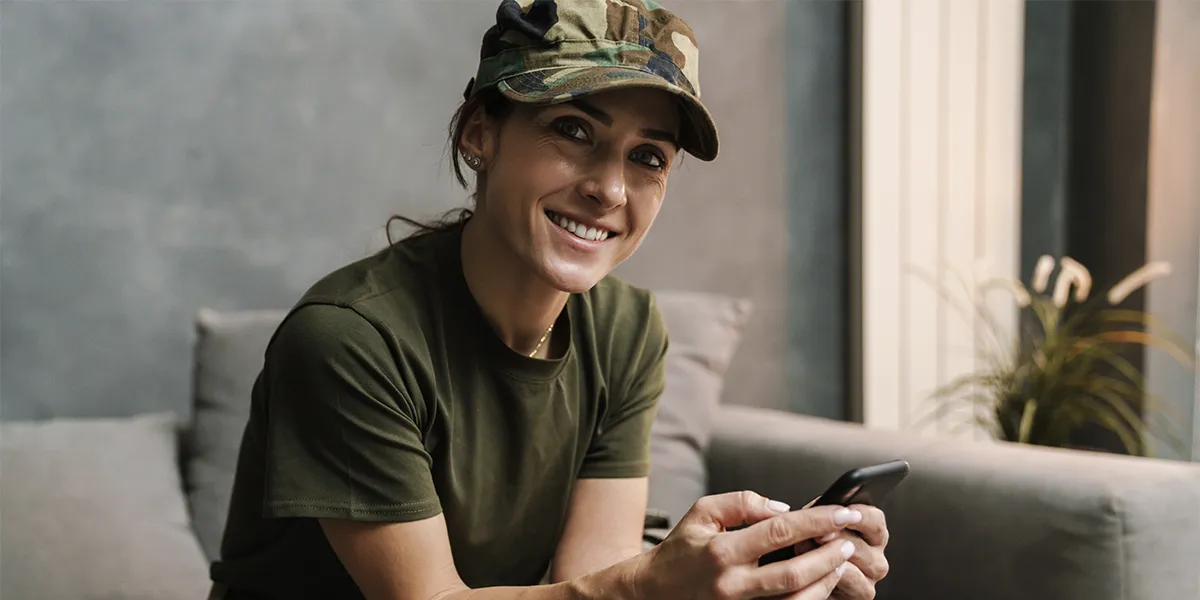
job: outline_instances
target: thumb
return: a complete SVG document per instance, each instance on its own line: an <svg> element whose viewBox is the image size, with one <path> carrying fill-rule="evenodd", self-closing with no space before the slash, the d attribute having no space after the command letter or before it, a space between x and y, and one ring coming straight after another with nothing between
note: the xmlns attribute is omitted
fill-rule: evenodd
<svg viewBox="0 0 1200 600"><path fill-rule="evenodd" d="M694 525L704 525L723 530L756 523L789 511L790 507L784 503L771 500L751 491L741 491L703 497L680 519L679 526Z"/></svg>

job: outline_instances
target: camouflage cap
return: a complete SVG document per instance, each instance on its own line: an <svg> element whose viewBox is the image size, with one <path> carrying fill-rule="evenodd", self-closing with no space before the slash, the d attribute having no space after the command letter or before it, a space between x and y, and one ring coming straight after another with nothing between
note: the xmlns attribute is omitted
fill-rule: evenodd
<svg viewBox="0 0 1200 600"><path fill-rule="evenodd" d="M552 104L603 91L631 87L657 88L674 94L681 100L683 123L679 146L701 160L711 160L717 156L718 138L714 121L701 102L698 78L698 48L694 31L681 19L652 0L503 0L497 10L496 23L484 34L478 71L463 94L468 98L486 88L495 88L513 102L528 104Z"/></svg>

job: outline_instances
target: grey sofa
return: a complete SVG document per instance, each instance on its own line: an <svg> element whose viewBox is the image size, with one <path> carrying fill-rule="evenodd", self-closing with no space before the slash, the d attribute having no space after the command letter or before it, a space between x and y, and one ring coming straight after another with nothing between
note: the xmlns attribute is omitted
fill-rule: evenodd
<svg viewBox="0 0 1200 600"><path fill-rule="evenodd" d="M913 473L884 505L894 538L888 552L893 572L879 587L880 598L951 600L1045 599L1078 600L1200 600L1200 467L1195 465L869 431L859 426L770 410L718 404L724 371L737 347L749 307L742 301L695 294L660 294L673 342L668 367L668 392L654 427L651 505L675 519L703 493L751 489L798 506L808 501L838 474L851 467L898 458L909 460ZM169 415L146 415L124 419L79 419L3 424L0 496L0 599L203 598L208 588L207 563L216 554L250 384L279 313L218 314L203 310L197 319L194 412L184 423Z"/></svg>
<svg viewBox="0 0 1200 600"><path fill-rule="evenodd" d="M956 600L1135 600L1200 599L1200 465L998 443L983 443L870 431L856 425L731 406L722 408L708 457L711 491L725 491L747 487L795 503L812 498L823 484L850 467L900 458L910 461L912 473L884 504L892 537L888 550L891 572L878 589L880 598Z"/></svg>

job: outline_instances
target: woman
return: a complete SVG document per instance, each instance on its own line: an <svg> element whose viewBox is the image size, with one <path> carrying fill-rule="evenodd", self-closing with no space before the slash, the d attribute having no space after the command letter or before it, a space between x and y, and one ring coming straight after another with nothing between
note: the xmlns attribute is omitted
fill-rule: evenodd
<svg viewBox="0 0 1200 600"><path fill-rule="evenodd" d="M426 230L327 276L304 295L272 339L254 390L220 562L213 565L214 598L531 599L586 598L826 598L834 588L845 598L869 598L886 569L884 516L872 507L824 507L794 511L749 492L702 499L661 545L643 555L640 540L647 495L648 433L663 386L667 334L651 295L608 275L637 249L658 213L671 169L686 151L705 161L717 155L716 127L698 99L695 36L684 22L649 0L504 1L484 38L481 63L452 126L455 172L465 185L459 159L475 174L475 212ZM811 540L820 547L783 562L759 568L757 558L768 551Z"/></svg>

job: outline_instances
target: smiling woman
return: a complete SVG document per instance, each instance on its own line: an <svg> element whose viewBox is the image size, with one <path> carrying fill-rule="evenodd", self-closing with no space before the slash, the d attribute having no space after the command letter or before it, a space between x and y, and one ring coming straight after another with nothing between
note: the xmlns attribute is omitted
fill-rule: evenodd
<svg viewBox="0 0 1200 600"><path fill-rule="evenodd" d="M474 207L392 244L381 252L331 272L302 297L273 335L252 398L251 416L244 435L220 559L212 566L213 598L366 598L395 600L646 598L826 598L836 585L849 598L868 598L886 566L881 553L887 530L878 510L825 507L793 511L750 492L705 498L652 552L640 554L647 495L649 433L665 383L666 329L651 292L622 282L610 273L637 250L659 214L672 168L685 151L707 162L717 155L717 128L699 99L696 38L683 20L649 0L504 0L483 39L481 61L450 127L455 175L467 187L464 164L473 176ZM757 558L773 549L828 535L830 541L796 559L758 568ZM844 527L858 528L863 537L837 534Z"/></svg>
<svg viewBox="0 0 1200 600"><path fill-rule="evenodd" d="M544 285L558 292L585 293L634 252L656 218L665 192L670 168L678 152L679 111L673 95L655 89L629 88L598 92L586 98L542 106L518 104L502 122L478 111L469 116L459 146L471 165L477 159L476 217L466 222L464 244L503 245L503 252L486 252L493 263L507 254L514 263L502 269L510 275L521 272L532 277L522 289Z"/></svg>

